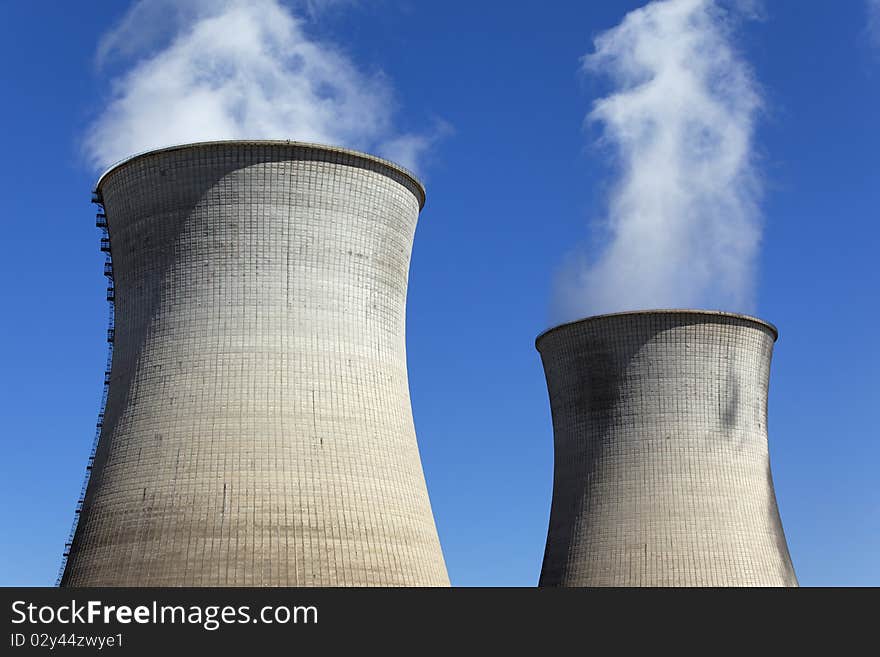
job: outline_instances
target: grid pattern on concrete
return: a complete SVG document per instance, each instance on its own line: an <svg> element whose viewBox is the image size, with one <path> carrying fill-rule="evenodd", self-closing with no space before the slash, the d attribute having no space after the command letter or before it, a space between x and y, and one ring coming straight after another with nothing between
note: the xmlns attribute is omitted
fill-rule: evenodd
<svg viewBox="0 0 880 657"><path fill-rule="evenodd" d="M563 325L540 336L537 342L543 361L551 404L555 449L554 487L549 528L540 586L780 586L797 584L776 503L768 455L767 408L770 363L776 332L770 325L744 316L694 311L662 311L601 316Z"/></svg>
<svg viewBox="0 0 880 657"><path fill-rule="evenodd" d="M405 355L405 306L412 241L422 199L420 185L387 163L339 150L299 144L228 142L163 151L134 158L104 175L99 186L109 222L116 291L115 345L103 431L62 585L191 586L441 586L449 584L420 461L410 406Z"/></svg>

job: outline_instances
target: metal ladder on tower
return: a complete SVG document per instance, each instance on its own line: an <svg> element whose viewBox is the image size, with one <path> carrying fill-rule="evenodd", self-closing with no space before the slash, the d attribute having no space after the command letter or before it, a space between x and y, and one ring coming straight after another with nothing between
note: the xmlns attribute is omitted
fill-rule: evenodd
<svg viewBox="0 0 880 657"><path fill-rule="evenodd" d="M85 501L85 497L93 468L97 449L104 424L105 412L110 382L115 334L115 290L109 230L106 213L103 204L103 199L98 191L93 191L91 201L99 210L96 215L96 227L101 230L100 251L106 254L103 271L108 280L107 297L109 304L109 317L107 333L108 351L105 368L99 414L83 481L74 514L74 518L62 556L62 560L56 579L56 586L60 586L64 575Z"/></svg>

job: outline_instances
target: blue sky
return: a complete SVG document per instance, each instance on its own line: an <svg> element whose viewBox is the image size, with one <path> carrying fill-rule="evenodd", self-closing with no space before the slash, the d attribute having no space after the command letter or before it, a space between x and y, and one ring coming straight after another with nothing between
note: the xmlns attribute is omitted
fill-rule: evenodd
<svg viewBox="0 0 880 657"><path fill-rule="evenodd" d="M583 123L595 100L611 93L608 78L582 71L581 57L593 51L593 38L613 27L642 2L342 2L295 4L308 38L335 45L367 81L381 79L395 103L386 127L356 137L381 149L407 135L424 137L417 164L429 192L414 245L408 305L408 353L413 409L428 486L453 585L535 585L540 571L552 486L552 432L544 379L533 338L551 324L554 282L567 255L589 241L593 222L605 214L616 180L608 149L597 144L602 127ZM802 585L880 585L880 443L875 419L880 390L878 275L880 184L880 36L869 29L868 2L765 2L760 20L742 20L731 37L738 58L749 67L763 100L751 134L754 171L761 183L758 218L764 227L754 272L755 312L780 328L771 378L770 447L777 498L796 571ZM98 172L87 145L97 120L112 102L112 82L139 60L118 50L98 67L95 56L102 38L124 17L125 3L6 2L0 5L3 153L0 159L6 190L0 281L5 302L0 331L0 408L4 424L0 465L0 585L52 585L77 499L98 409L106 354L104 280L90 193Z"/></svg>

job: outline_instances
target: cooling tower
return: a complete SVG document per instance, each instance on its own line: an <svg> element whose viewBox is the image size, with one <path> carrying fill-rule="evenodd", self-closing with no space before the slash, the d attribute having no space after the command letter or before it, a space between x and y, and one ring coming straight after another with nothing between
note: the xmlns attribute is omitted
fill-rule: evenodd
<svg viewBox="0 0 880 657"><path fill-rule="evenodd" d="M90 478L60 584L70 586L448 586L448 579L428 496L411 413L405 353L405 306L412 241L425 194L413 175L389 162L350 150L291 142L234 141L193 144L140 154L112 168L97 183L97 197L106 215L115 316L107 396Z"/></svg>
<svg viewBox="0 0 880 657"><path fill-rule="evenodd" d="M598 316L556 327L538 337L536 344L543 360L551 407L556 452L551 516L539 586L797 586L777 506L768 455L767 408L770 363L777 332L772 325L751 317L718 312L675 310L635 312Z"/></svg>

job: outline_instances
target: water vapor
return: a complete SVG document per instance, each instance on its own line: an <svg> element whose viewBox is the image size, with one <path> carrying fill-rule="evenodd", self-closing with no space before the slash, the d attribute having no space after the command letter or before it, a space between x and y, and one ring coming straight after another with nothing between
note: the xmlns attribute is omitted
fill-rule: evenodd
<svg viewBox="0 0 880 657"><path fill-rule="evenodd" d="M866 0L867 24L868 34L873 44L880 47L880 0Z"/></svg>
<svg viewBox="0 0 880 657"><path fill-rule="evenodd" d="M399 134L393 127L395 96L388 79L380 73L363 71L334 45L317 40L306 32L304 21L278 0L137 0L112 30L100 39L95 58L101 71L122 63L124 69L112 79L107 106L88 131L84 146L91 164L98 169L136 153L155 148L194 141L229 139L286 139L344 146L396 158L399 163L417 171L419 159L438 134ZM314 15L322 4L339 4L342 0L310 0L299 5L306 15Z"/></svg>
<svg viewBox="0 0 880 657"><path fill-rule="evenodd" d="M737 19L754 13L755 2L722 5L712 0L665 0L652 2L627 14L620 24L595 38L593 52L582 59L583 70L610 81L612 92L596 101L585 121L600 130L599 148L613 155L614 179L604 216L597 222L594 248L573 252L556 280L554 318L558 323L605 312L657 308L713 308L753 313L756 257L761 235L760 188L753 143L755 119L762 102L750 69L733 46L733 26Z"/></svg>

